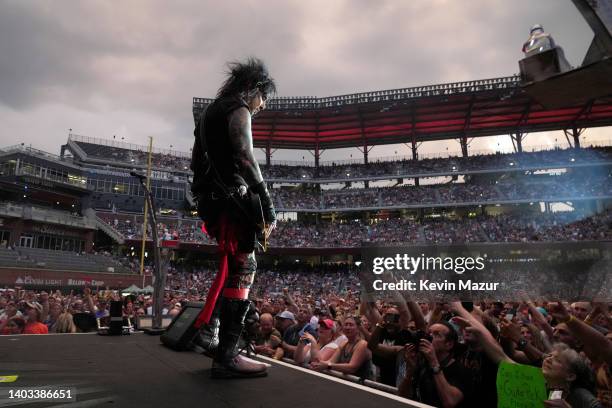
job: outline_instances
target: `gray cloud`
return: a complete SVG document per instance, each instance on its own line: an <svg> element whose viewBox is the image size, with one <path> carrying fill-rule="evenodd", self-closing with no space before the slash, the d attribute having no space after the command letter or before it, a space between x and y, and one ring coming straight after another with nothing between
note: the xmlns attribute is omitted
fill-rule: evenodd
<svg viewBox="0 0 612 408"><path fill-rule="evenodd" d="M240 2L136 0L125 2L4 0L0 5L0 118L5 125L1 132L4 145L24 141L55 152L65 140L67 127L91 136L108 137L118 133L137 143L143 143L148 135L154 135L161 148L171 143L187 151L192 140L191 97L196 96L213 96L223 77L225 62L256 54L266 61L278 82L280 95L309 95L322 96L492 77L517 73L520 48L532 23L542 23L564 47L570 62L577 65L581 62L592 35L570 1L490 0L470 1L430 0L414 1L370 0Z"/></svg>

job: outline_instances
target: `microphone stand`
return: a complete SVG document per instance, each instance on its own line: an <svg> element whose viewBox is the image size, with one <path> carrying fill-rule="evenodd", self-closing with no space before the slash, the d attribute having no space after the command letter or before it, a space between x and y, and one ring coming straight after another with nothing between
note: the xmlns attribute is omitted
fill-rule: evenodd
<svg viewBox="0 0 612 408"><path fill-rule="evenodd" d="M154 264L153 285L154 289L153 296L153 314L152 329L146 332L150 334L161 334L164 330L162 327L162 318L164 294L164 290L166 283L167 274L165 268L162 268L161 257L159 245L159 239L157 229L156 209L152 193L147 187L145 181L147 177L137 172L133 171L129 174L138 178L145 192L145 199L148 201L149 221L152 233ZM143 234L146 230L146 226L143 224Z"/></svg>

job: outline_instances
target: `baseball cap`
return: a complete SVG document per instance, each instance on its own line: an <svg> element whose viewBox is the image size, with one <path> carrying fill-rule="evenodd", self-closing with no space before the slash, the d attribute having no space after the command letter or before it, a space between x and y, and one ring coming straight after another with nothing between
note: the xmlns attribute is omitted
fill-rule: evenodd
<svg viewBox="0 0 612 408"><path fill-rule="evenodd" d="M276 315L277 318L288 319L294 321L295 321L295 318L293 313L287 310L284 311Z"/></svg>
<svg viewBox="0 0 612 408"><path fill-rule="evenodd" d="M335 327L335 326L334 322L330 319L321 319L323 320L319 320L319 325L324 328L327 329L332 329L332 331Z"/></svg>

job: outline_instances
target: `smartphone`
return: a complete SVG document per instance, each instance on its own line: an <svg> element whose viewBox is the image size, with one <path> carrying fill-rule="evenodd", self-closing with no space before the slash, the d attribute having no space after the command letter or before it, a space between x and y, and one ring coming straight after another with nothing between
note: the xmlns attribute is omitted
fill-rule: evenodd
<svg viewBox="0 0 612 408"><path fill-rule="evenodd" d="M508 321L512 321L512 320L514 316L513 314L506 314L505 319Z"/></svg>
<svg viewBox="0 0 612 408"><path fill-rule="evenodd" d="M472 312L474 308L474 303L472 302L461 302L462 306L469 312Z"/></svg>
<svg viewBox="0 0 612 408"><path fill-rule="evenodd" d="M550 400L558 400L562 399L562 390L553 390L550 392L549 399Z"/></svg>

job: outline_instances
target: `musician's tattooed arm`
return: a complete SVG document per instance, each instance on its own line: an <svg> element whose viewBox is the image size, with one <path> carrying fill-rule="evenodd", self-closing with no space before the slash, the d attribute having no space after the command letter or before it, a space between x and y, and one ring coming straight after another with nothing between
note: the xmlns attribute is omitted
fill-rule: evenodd
<svg viewBox="0 0 612 408"><path fill-rule="evenodd" d="M258 164L254 156L253 149L253 141L251 129L251 115L247 108L239 108L231 113L229 120L229 134L231 142L234 147L234 159L239 163L241 176L243 177L249 186L253 186L263 181L263 178Z"/></svg>

